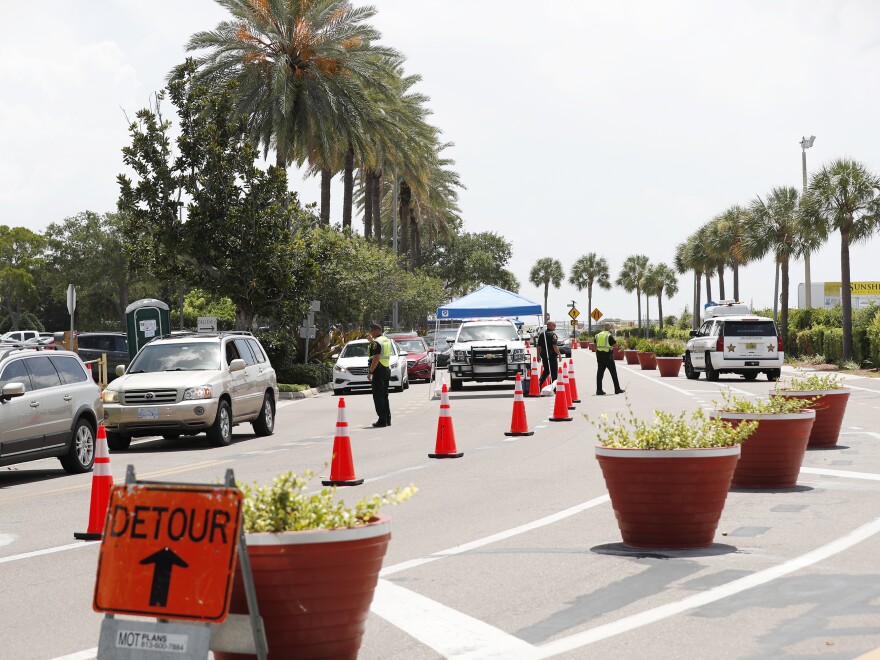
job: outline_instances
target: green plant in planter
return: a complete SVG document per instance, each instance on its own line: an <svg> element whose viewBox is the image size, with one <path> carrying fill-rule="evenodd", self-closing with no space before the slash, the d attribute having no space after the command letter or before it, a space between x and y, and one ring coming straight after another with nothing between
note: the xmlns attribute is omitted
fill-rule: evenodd
<svg viewBox="0 0 880 660"><path fill-rule="evenodd" d="M653 352L655 344L653 341L646 339L642 339L638 341L636 348L639 352Z"/></svg>
<svg viewBox="0 0 880 660"><path fill-rule="evenodd" d="M638 350L638 345L642 340L635 336L628 336L622 341L624 349L633 350Z"/></svg>
<svg viewBox="0 0 880 660"><path fill-rule="evenodd" d="M604 447L619 448L665 450L722 447L741 445L757 428L757 421L746 421L735 427L728 422L720 419L709 419L701 409L691 413L690 417L683 411L677 415L659 410L654 410L654 418L650 421L637 418L628 405L628 416L619 412L610 420L604 413L597 421L585 416L597 430L597 439Z"/></svg>
<svg viewBox="0 0 880 660"><path fill-rule="evenodd" d="M767 399L749 399L735 396L729 391L724 391L721 404L716 400L712 400L720 412L751 414L788 414L802 412L814 403L815 398L796 398L774 397Z"/></svg>
<svg viewBox="0 0 880 660"><path fill-rule="evenodd" d="M326 487L315 493L307 494L302 491L315 476L313 472L307 471L300 476L289 471L280 474L269 484L260 486L255 483L251 486L238 484L243 496L243 526L246 533L297 531L315 529L334 529L356 527L366 525L378 514L382 506L400 503L410 498L418 490L414 485L387 491L382 494L376 494L362 499L352 506L348 506L340 499L333 499L336 487Z"/></svg>
<svg viewBox="0 0 880 660"><path fill-rule="evenodd" d="M653 350L656 357L679 357L683 355L685 351L685 346L683 342L671 340L654 343Z"/></svg>
<svg viewBox="0 0 880 660"><path fill-rule="evenodd" d="M785 387L779 387L779 383L777 383L777 389L784 389L798 391L827 390L846 389L842 378L836 374L828 374L824 375L812 374L808 376L799 378L793 378Z"/></svg>

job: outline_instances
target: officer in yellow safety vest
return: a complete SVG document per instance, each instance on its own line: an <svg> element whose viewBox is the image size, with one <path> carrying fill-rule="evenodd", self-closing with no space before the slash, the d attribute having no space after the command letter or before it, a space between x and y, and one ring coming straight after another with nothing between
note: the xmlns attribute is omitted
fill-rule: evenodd
<svg viewBox="0 0 880 660"><path fill-rule="evenodd" d="M391 426L391 416L389 398L391 343L390 339L384 336L384 327L377 323L371 323L370 335L373 339L370 345L369 353L371 358L368 368L368 378L371 382L374 405L378 418L372 426L378 428Z"/></svg>
<svg viewBox="0 0 880 660"><path fill-rule="evenodd" d="M603 395L606 393L602 389L604 373L606 369L610 372L615 390L614 394L620 394L625 392L620 387L616 370L616 366L613 359L613 346L617 343L611 332L612 326L610 323L605 323L603 331L599 332L596 336L596 345L598 369L597 370L597 384L596 395Z"/></svg>

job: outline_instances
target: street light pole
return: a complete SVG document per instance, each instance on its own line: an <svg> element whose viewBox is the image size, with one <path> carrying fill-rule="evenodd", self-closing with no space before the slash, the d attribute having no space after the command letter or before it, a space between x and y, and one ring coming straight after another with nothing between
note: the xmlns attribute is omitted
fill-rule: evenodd
<svg viewBox="0 0 880 660"><path fill-rule="evenodd" d="M802 165L803 187L803 195L806 195L807 189L807 176L806 153L806 149L812 147L816 136L811 135L809 138L803 137L800 143L802 150ZM811 283L810 260L810 254L807 250L804 255L805 281L805 308L812 308L811 297Z"/></svg>
<svg viewBox="0 0 880 660"><path fill-rule="evenodd" d="M392 216L393 220L392 234L393 250L395 257L395 262L397 261L398 249L398 178L395 170L394 174L393 191L393 212ZM393 301L392 320L392 329L397 332L399 321L399 305L397 300Z"/></svg>

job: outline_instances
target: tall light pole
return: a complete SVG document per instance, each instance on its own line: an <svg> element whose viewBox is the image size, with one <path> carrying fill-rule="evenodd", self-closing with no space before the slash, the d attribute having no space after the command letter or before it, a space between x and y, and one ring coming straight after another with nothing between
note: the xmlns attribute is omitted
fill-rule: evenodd
<svg viewBox="0 0 880 660"><path fill-rule="evenodd" d="M802 164L803 186L803 194L805 195L807 191L807 176L806 153L806 149L811 148L816 137L812 135L809 138L803 137L800 143L802 150ZM805 308L811 308L811 284L810 261L810 255L808 251L804 255L805 265L804 263L805 273Z"/></svg>

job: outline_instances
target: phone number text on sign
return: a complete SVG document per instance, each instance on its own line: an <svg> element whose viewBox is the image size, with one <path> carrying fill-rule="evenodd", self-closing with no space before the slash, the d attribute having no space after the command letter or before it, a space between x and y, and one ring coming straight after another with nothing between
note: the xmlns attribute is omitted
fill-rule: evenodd
<svg viewBox="0 0 880 660"><path fill-rule="evenodd" d="M135 631L129 630L118 630L116 644L117 648L172 652L179 653L185 653L187 649L188 636L179 634L167 634Z"/></svg>

